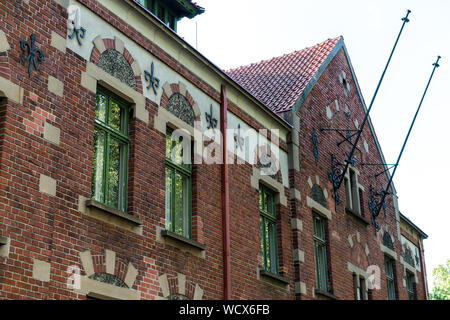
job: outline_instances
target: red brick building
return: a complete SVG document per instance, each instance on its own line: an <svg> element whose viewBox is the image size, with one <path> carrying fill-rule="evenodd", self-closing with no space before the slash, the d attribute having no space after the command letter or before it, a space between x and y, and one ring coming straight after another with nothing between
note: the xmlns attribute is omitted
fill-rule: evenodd
<svg viewBox="0 0 450 320"><path fill-rule="evenodd" d="M385 162L371 121L364 128L354 163L345 175L343 186L335 193L330 178L333 157L341 161L362 121L366 108L342 38L331 39L313 47L224 73L176 34L176 20L203 13L204 9L190 1L8 0L0 3L0 298L4 299L327 299L427 299L422 239L428 237L399 211L394 189L374 226L369 203L388 178L388 173L375 176L379 169L366 164Z"/></svg>

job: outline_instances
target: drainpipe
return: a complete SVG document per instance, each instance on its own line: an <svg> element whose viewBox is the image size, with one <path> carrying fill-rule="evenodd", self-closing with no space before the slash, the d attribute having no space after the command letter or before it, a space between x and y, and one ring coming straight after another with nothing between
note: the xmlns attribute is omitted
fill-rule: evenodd
<svg viewBox="0 0 450 320"><path fill-rule="evenodd" d="M222 138L222 153L223 157L221 174L222 186L222 222L223 230L222 228L223 238L223 268L224 290L224 300L231 300L231 288L230 265L230 226L229 203L229 182L228 173L227 140L227 135L226 131L227 125L227 110L228 110L225 86L222 84L221 89L220 121L220 127Z"/></svg>

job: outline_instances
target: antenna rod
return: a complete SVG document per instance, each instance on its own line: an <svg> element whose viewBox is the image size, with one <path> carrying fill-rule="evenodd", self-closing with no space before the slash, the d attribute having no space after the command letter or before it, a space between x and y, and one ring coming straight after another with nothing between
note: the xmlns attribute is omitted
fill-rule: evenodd
<svg viewBox="0 0 450 320"><path fill-rule="evenodd" d="M384 203L385 198L388 193L389 193L388 190L390 187L397 168L405 147L418 114L429 86L432 78L436 69L440 66L439 64L440 56L438 56L436 61L433 65L434 67L433 69L425 90L421 99L418 107L410 127L403 145L402 147L393 171L386 188L382 191L382 197L379 203L380 203L376 210L378 212L374 212L375 217L377 217L381 208L381 204Z"/></svg>
<svg viewBox="0 0 450 320"><path fill-rule="evenodd" d="M411 12L412 11L408 9L405 17L401 19L403 23L397 38L386 65L378 84L372 99L363 121L360 127L358 136L357 136L354 144L351 151L348 155L346 162L345 167L338 182L336 189L339 189L342 183L345 173L347 170L350 163L352 163L352 159L366 122L367 122L368 117L379 89L394 52L405 25L409 21L408 17Z"/></svg>

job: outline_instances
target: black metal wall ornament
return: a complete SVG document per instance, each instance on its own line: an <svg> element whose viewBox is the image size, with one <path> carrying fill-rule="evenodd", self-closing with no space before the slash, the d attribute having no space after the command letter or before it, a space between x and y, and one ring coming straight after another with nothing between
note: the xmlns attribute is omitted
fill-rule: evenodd
<svg viewBox="0 0 450 320"><path fill-rule="evenodd" d="M67 37L69 37L69 39L73 39L75 35L77 40L77 41L80 46L82 45L82 43L81 39L84 39L87 31L86 30L85 28L80 26L79 28L76 27L74 21L72 21L73 26L74 24L73 33Z"/></svg>
<svg viewBox="0 0 450 320"><path fill-rule="evenodd" d="M329 181L333 184L333 192L332 196L335 200L335 207L337 210L337 207L341 202L340 196L338 191L337 184L339 183L339 179L342 174L343 174L342 169L345 165L338 163L336 160L336 158L332 153L331 158L331 170L328 171L328 177Z"/></svg>
<svg viewBox="0 0 450 320"><path fill-rule="evenodd" d="M369 209L372 213L372 221L376 231L380 229L379 222L378 224L377 218L380 212L381 208L386 206L385 201L385 196L384 196L387 192L383 190L381 192L377 192L374 187L370 184L369 197L369 202L368 200Z"/></svg>
<svg viewBox="0 0 450 320"><path fill-rule="evenodd" d="M210 107L210 111L209 115L206 111L205 114L206 120L208 124L207 127L207 129L211 129L212 128L213 130L218 127L217 126L218 121L217 119L213 117L213 107L211 103Z"/></svg>
<svg viewBox="0 0 450 320"><path fill-rule="evenodd" d="M29 61L28 69L28 73L31 78L33 71L33 67L37 71L39 71L39 64L43 62L44 58L44 54L39 48L35 48L36 35L34 33L30 35L30 42L23 40L20 41L20 47L23 53L24 57L22 59L22 63L25 65Z"/></svg>
<svg viewBox="0 0 450 320"><path fill-rule="evenodd" d="M160 83L159 79L154 76L154 62L151 63L151 69L149 73L147 70L144 71L145 79L148 83L149 82L148 86L145 88L150 89L150 86L153 90L155 95L157 94L157 90L159 87L159 83Z"/></svg>
<svg viewBox="0 0 450 320"><path fill-rule="evenodd" d="M351 144L352 142L352 136L351 131L349 126L346 133L347 142L348 140Z"/></svg>
<svg viewBox="0 0 450 320"><path fill-rule="evenodd" d="M367 123L368 117L381 84L394 52L402 32L405 25L409 21L408 17L411 11L407 9L407 13L405 17L401 19L403 23L393 48L387 62L369 106L365 114L364 120L361 125L357 131L356 138L354 142L349 141L348 137L344 137L344 141L348 141L352 146L351 152L346 153L347 157L344 161L340 163L336 161L335 155L332 155L331 164L331 169L328 173L329 179L333 184L333 196L336 202L336 207L338 204L338 200L339 198L338 193L339 189L342 184L344 177L349 165L355 166L356 160L353 155L358 148L358 143L363 131L365 124ZM321 131L328 130L333 130L338 132L346 130L340 129L321 129ZM347 119L351 115L346 113ZM339 168L343 166L343 170Z"/></svg>
<svg viewBox="0 0 450 320"><path fill-rule="evenodd" d="M313 151L314 156L316 165L318 164L319 158L320 156L318 146L318 137L316 131L316 130L314 127L312 135Z"/></svg>
<svg viewBox="0 0 450 320"><path fill-rule="evenodd" d="M241 137L240 128L240 124L238 124L237 131L238 132L234 134L234 138L236 145L242 152L244 144L244 139L245 138Z"/></svg>

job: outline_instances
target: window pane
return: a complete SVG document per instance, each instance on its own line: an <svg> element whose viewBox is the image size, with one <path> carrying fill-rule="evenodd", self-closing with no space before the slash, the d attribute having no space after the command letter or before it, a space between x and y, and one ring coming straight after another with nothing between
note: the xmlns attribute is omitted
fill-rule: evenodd
<svg viewBox="0 0 450 320"><path fill-rule="evenodd" d="M171 169L166 167L166 190L165 199L166 207L165 205L166 211L166 229L168 230L172 230L172 221L171 217L172 205L172 184L173 186L172 177L172 171Z"/></svg>
<svg viewBox="0 0 450 320"><path fill-rule="evenodd" d="M328 291L328 275L326 259L326 247L323 245L319 245L319 249L320 273L320 288L325 291Z"/></svg>
<svg viewBox="0 0 450 320"><path fill-rule="evenodd" d="M266 270L269 271L271 270L271 260L270 249L269 224L266 218L265 220L264 229L264 235L265 247L266 265Z"/></svg>
<svg viewBox="0 0 450 320"><path fill-rule="evenodd" d="M103 194L104 186L104 169L105 147L105 134L101 131L95 130L94 135L94 151L93 168L92 195L95 200L100 202L104 202L104 192Z"/></svg>
<svg viewBox="0 0 450 320"><path fill-rule="evenodd" d="M273 216L275 216L275 213L273 209L273 194L271 192L267 192L267 212L271 214Z"/></svg>
<svg viewBox="0 0 450 320"><path fill-rule="evenodd" d="M119 141L113 138L110 138L109 151L109 157L108 180L108 205L109 205L115 208L119 208L120 182L120 174L121 160L122 146Z"/></svg>
<svg viewBox="0 0 450 320"><path fill-rule="evenodd" d="M263 193L260 188L259 193L259 206L260 210L263 210Z"/></svg>
<svg viewBox="0 0 450 320"><path fill-rule="evenodd" d="M262 262L262 266L264 267L265 270L266 261L265 248L265 234L264 229L265 231L264 222L264 218L262 217L260 217L260 225L261 243ZM260 191L260 198L262 193Z"/></svg>
<svg viewBox="0 0 450 320"><path fill-rule="evenodd" d="M179 137L178 140L172 140L173 135L171 131L166 134L166 157L173 162L180 165L183 164L183 151L182 144L180 140L182 141L183 137Z"/></svg>
<svg viewBox="0 0 450 320"><path fill-rule="evenodd" d="M111 100L110 105L110 115L109 124L110 126L118 131L121 131L122 128L121 123L121 109L120 107L115 101Z"/></svg>
<svg viewBox="0 0 450 320"><path fill-rule="evenodd" d="M276 225L273 223L268 223L268 229L270 249L270 263L271 261L270 267L271 265L270 270L271 272L276 274L278 272L277 267L277 250L276 245L277 247L276 234Z"/></svg>
<svg viewBox="0 0 450 320"><path fill-rule="evenodd" d="M183 180L182 176L178 173L175 173L175 206L174 211L175 209L174 216L174 232L178 234L183 235L183 222L184 210L183 206L184 200L183 189Z"/></svg>
<svg viewBox="0 0 450 320"><path fill-rule="evenodd" d="M95 115L96 119L97 119L103 122L106 122L107 102L107 98L103 93L99 92L96 96L96 106Z"/></svg>

